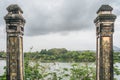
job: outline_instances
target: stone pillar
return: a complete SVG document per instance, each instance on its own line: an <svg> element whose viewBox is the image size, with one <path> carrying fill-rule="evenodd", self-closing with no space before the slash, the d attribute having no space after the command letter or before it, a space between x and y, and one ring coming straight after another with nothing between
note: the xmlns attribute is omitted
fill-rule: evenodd
<svg viewBox="0 0 120 80"><path fill-rule="evenodd" d="M97 12L97 16L98 15L94 21L94 22L96 26L96 37L97 43L96 58L96 80L113 80L114 76L113 78L113 38L114 26L114 22L116 18L117 17L113 14L112 13L113 8L111 6L107 5L102 5Z"/></svg>
<svg viewBox="0 0 120 80"><path fill-rule="evenodd" d="M21 9L18 5L14 4L11 5L7 7L8 14L4 17L6 24L7 40L7 77L6 75L7 79L8 80L23 80L24 73L23 69L24 71L23 64L24 64L23 61L24 58L23 53L23 40L24 28L25 20L22 16L23 11Z"/></svg>

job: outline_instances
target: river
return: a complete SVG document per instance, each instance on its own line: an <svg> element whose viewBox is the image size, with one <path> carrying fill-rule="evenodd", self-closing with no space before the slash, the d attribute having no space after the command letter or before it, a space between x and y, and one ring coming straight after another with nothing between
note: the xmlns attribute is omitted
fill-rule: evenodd
<svg viewBox="0 0 120 80"><path fill-rule="evenodd" d="M66 68L70 69L72 66L70 66L74 63L62 63L57 62L53 63L43 63L40 65L45 66L46 66L46 69L48 69L47 66L49 66L49 71L53 72L61 69ZM6 66L6 61L4 60L0 60L0 76L4 73L5 69L4 71L4 66ZM120 80L120 76L118 76L114 75L115 78L117 78L117 80ZM119 70L120 68L120 63L117 63L114 65L118 66ZM91 66L95 67L95 64L93 63L89 66ZM79 63L82 65L84 63Z"/></svg>

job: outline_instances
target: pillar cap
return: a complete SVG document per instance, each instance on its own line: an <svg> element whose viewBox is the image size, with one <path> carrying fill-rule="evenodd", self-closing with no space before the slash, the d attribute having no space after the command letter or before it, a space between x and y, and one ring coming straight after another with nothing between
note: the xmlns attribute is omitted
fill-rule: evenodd
<svg viewBox="0 0 120 80"><path fill-rule="evenodd" d="M98 16L97 16L95 20L94 21L95 24L99 19L100 23L102 21L108 20L114 22L116 18L116 15L112 14L102 14Z"/></svg>
<svg viewBox="0 0 120 80"><path fill-rule="evenodd" d="M8 12L17 11L21 11L19 12L23 13L22 9L16 4L12 4L8 6L7 9Z"/></svg>
<svg viewBox="0 0 120 80"><path fill-rule="evenodd" d="M113 9L111 6L107 5L103 5L98 9L97 14L101 11L112 11Z"/></svg>
<svg viewBox="0 0 120 80"><path fill-rule="evenodd" d="M16 14L8 14L3 18L6 20L23 20L21 21L25 22L25 20L22 15Z"/></svg>
<svg viewBox="0 0 120 80"><path fill-rule="evenodd" d="M21 8L16 4L12 4L8 6L7 9L8 13L4 18L6 21L6 23L15 22L21 20L24 24L26 22L22 15L23 12Z"/></svg>
<svg viewBox="0 0 120 80"><path fill-rule="evenodd" d="M95 18L94 23L99 22L106 22L107 21L114 22L116 18L116 15L112 14L112 12L113 8L111 6L107 5L100 5L102 6L98 9L97 14L99 15ZM104 15L102 12L104 12L105 11ZM106 14L106 12L107 12L107 13Z"/></svg>

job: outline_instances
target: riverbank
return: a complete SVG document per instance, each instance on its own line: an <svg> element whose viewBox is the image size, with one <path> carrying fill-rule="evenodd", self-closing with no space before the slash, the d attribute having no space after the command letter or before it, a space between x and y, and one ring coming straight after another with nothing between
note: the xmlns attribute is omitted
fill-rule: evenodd
<svg viewBox="0 0 120 80"><path fill-rule="evenodd" d="M65 63L67 62L62 63L60 62L48 63L42 63L38 61L36 62L33 61L32 64L31 62L29 67L25 67L29 70L31 65L32 66L34 67L31 67L31 68L33 72L36 66L35 64L39 65L38 70L40 70L41 73L39 74L35 74L37 75L46 74L51 73L51 74L55 73L57 76L60 72L61 75L65 74L62 72L64 72L67 73L65 72L69 73L70 76L71 74L71 72L69 71L73 70L73 65L75 70L77 70L77 73L80 69L80 71L88 68L86 66L92 67L90 69L96 70L95 67L95 63L87 63L89 62L85 63L84 62L80 63L73 63L75 62L71 63ZM4 66L6 66L6 60L0 60L0 76L3 74L5 70L4 69L3 70ZM113 66L117 65L115 66L118 66L119 70L120 68L120 63L117 63ZM120 76L115 75L115 78L117 78L117 80L120 80ZM83 69L81 69L80 65L81 66L85 66L81 68L85 68ZM68 79L61 79L64 80L70 80ZM75 66L77 66L76 69L75 68ZM26 65L25 63L24 67Z"/></svg>

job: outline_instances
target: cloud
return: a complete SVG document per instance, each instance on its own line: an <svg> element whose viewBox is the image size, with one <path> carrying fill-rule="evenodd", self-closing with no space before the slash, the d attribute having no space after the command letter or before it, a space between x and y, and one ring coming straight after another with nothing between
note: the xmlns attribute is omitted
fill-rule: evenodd
<svg viewBox="0 0 120 80"><path fill-rule="evenodd" d="M3 39L4 40L6 34L4 33L6 32L5 27L4 25L0 25L0 39Z"/></svg>
<svg viewBox="0 0 120 80"><path fill-rule="evenodd" d="M18 0L10 0L12 1L5 0L6 4L3 4L1 3L2 6L4 6L4 9L11 3L18 3L20 5L24 12L24 14L23 14L26 20L25 30L25 34L28 36L45 35L43 34L56 33L77 31L84 30L88 30L95 29L92 27L95 27L93 21L96 16L96 12L100 6L101 4L106 3L115 5L117 4L116 2L112 3L113 0L110 1L106 0L87 0L35 0L37 1L31 0L32 1L26 0L22 1ZM3 12L2 15L3 16L6 11L2 9ZM2 17L2 22L1 24L3 24L3 19ZM1 19L1 15L0 17ZM116 12L117 14L117 11Z"/></svg>
<svg viewBox="0 0 120 80"><path fill-rule="evenodd" d="M38 35L48 34L50 33L63 32L76 31L85 29L89 29L93 27L93 21L95 14L96 7L93 6L93 5L95 2L88 4L89 0L82 1L78 0L61 0L55 1L57 0L52 0L50 3L49 0L45 1L42 1L40 0L39 3L33 3L33 5L29 5L31 4L24 6L26 7L25 10L24 10L27 22L26 25L27 33L25 34L29 35L33 35L31 36ZM28 9L27 7L29 7L29 11Z"/></svg>

